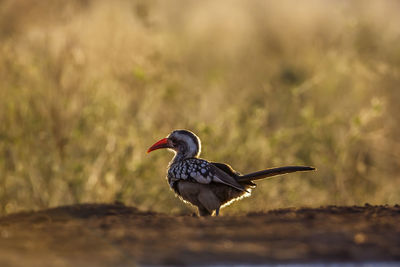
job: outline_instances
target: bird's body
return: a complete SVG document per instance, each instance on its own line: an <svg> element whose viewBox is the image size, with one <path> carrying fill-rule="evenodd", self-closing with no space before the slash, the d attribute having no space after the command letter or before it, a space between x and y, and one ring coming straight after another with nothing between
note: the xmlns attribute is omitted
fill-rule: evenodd
<svg viewBox="0 0 400 267"><path fill-rule="evenodd" d="M218 209L225 204L244 195L249 194L251 183L245 183L241 184L234 179L233 176L229 176L222 170L218 168L215 164L199 158L189 158L170 165L167 177L171 188L184 200L198 207L200 215L211 215L213 211ZM230 178L233 185L228 185L229 182L223 182L219 177L221 176L226 176Z"/></svg>
<svg viewBox="0 0 400 267"><path fill-rule="evenodd" d="M160 140L151 147L148 152L162 148L168 148L174 150L175 156L169 165L167 176L169 185L180 198L198 207L199 213L202 216L212 215L215 210L218 216L220 207L230 203L244 196L249 195L251 190L256 185L251 181L255 180L286 173L299 171L314 170L312 167L300 166L290 166L270 169L244 175L234 171L228 164L210 162L206 160L199 158L201 147L200 139L196 135L189 131L185 130L175 130L168 137Z"/></svg>

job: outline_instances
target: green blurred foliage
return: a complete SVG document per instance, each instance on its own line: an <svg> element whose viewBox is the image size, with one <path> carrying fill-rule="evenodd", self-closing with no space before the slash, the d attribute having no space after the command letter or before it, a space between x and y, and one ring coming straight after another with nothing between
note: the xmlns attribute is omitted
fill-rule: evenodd
<svg viewBox="0 0 400 267"><path fill-rule="evenodd" d="M213 161L227 162L243 173L274 166L301 164L317 166L319 172L292 175L259 183L251 199L245 199L226 209L225 213L262 210L291 206L316 206L328 204L400 203L400 90L400 4L396 1L231 1L138 1L74 0L40 1L2 0L0 7L0 213L83 202L110 202L118 200L141 208L170 213L190 212L191 208L180 202L170 190L164 178L167 164L173 154L158 151L146 156L145 151L153 143L174 129L183 128L194 130L203 140L203 157Z"/></svg>

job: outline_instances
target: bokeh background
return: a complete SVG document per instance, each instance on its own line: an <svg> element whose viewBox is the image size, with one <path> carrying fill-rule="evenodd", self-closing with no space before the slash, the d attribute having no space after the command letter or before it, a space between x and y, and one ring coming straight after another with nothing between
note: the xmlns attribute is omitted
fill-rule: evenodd
<svg viewBox="0 0 400 267"><path fill-rule="evenodd" d="M293 206L348 205L369 203L374 204L394 204L400 202L400 4L396 1L241 1L84 0L0 0L0 214L84 202L108 202L119 201L145 209L175 214L192 212L191 208L180 202L169 189L165 179L165 171L172 154L160 151L147 155L147 148L174 129L181 128L192 129L203 141L203 158L229 163L243 173L275 166L300 164L317 166L318 172L292 175L260 182L252 196L224 209L225 215Z"/></svg>

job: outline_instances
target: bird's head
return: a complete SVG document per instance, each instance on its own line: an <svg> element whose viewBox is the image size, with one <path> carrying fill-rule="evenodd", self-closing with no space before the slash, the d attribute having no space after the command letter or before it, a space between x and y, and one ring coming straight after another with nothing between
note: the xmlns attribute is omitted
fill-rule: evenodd
<svg viewBox="0 0 400 267"><path fill-rule="evenodd" d="M172 132L166 137L160 140L151 146L147 151L148 154L152 151L163 148L167 148L173 151L181 157L186 158L199 157L201 150L201 143L199 138L193 132L186 130L176 130Z"/></svg>

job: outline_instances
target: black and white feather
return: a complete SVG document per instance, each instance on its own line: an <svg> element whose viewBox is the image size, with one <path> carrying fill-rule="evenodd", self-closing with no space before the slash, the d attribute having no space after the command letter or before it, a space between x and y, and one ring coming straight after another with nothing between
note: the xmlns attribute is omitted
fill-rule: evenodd
<svg viewBox="0 0 400 267"><path fill-rule="evenodd" d="M241 185L232 177L228 175L222 171L214 165L203 159L194 158L187 159L172 163L168 171L168 179L171 187L174 188L176 182L180 180L184 180L204 184L208 184L212 182L220 183L228 185L241 191L245 191L245 188Z"/></svg>

